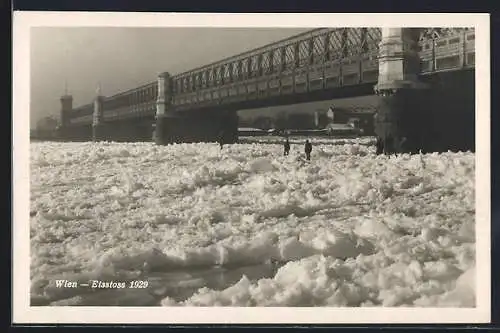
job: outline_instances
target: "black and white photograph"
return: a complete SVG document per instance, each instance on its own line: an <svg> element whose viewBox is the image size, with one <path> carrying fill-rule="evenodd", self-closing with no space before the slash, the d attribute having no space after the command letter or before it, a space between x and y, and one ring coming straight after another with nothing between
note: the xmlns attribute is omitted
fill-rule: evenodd
<svg viewBox="0 0 500 333"><path fill-rule="evenodd" d="M484 322L489 320L490 282L489 231L489 17L484 14L398 14L300 15L216 14L53 13L20 13L14 20L14 142L14 204L14 314L21 320L87 322L251 322L372 322L383 321Z"/></svg>

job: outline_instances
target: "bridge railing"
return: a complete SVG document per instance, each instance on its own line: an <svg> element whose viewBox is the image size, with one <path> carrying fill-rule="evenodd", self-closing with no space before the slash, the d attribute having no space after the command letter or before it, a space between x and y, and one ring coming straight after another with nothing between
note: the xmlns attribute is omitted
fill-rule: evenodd
<svg viewBox="0 0 500 333"><path fill-rule="evenodd" d="M425 74L433 72L461 68L475 67L475 32L473 28L456 28L454 29L434 29L423 33L419 45L420 49L421 67L421 73Z"/></svg>
<svg viewBox="0 0 500 333"><path fill-rule="evenodd" d="M276 95L309 91L342 85L357 84L364 82L376 82L378 70L377 58L378 52L378 45L381 39L381 28L321 28L216 62L172 77L174 90L173 104L181 109L186 105L195 104L205 105L234 102L245 99L251 99Z"/></svg>
<svg viewBox="0 0 500 333"><path fill-rule="evenodd" d="M89 124L92 122L93 112L94 108L92 103L84 105L83 105L73 109L71 112L68 120L71 125L76 125Z"/></svg>
<svg viewBox="0 0 500 333"><path fill-rule="evenodd" d="M290 72L294 69L322 64L326 62L344 59L378 50L378 44L381 38L381 30L377 28L320 28L243 53L173 76L174 94L182 94L208 88L216 87L274 74Z"/></svg>
<svg viewBox="0 0 500 333"><path fill-rule="evenodd" d="M128 90L112 96L104 97L102 108L102 119L105 121L132 118L140 116L154 116L156 109L156 102L158 91L157 82L154 81L133 89ZM91 103L73 109L69 116L69 120L70 124L83 125L92 123L94 105Z"/></svg>
<svg viewBox="0 0 500 333"><path fill-rule="evenodd" d="M131 118L141 116L154 115L156 110L156 100L158 92L157 83L158 82L154 81L133 89L105 98L103 102L103 120L111 120Z"/></svg>

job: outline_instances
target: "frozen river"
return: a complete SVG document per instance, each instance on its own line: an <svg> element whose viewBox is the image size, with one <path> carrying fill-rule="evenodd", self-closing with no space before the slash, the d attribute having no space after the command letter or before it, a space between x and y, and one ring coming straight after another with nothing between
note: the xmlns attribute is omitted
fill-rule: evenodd
<svg viewBox="0 0 500 333"><path fill-rule="evenodd" d="M32 142L30 147L31 171L30 231L31 235L31 300L36 305L284 306L474 306L475 248L474 153L464 153L388 156L376 156L370 139L313 139L312 160L307 164L300 155L303 150L301 137L292 140L291 155L284 158L281 145L249 143L224 146L223 151L215 144L186 144L159 146L149 143L76 143ZM92 288L90 280L108 283L125 283L126 288ZM56 280L76 282L79 287L57 287ZM127 288L134 281L136 288Z"/></svg>

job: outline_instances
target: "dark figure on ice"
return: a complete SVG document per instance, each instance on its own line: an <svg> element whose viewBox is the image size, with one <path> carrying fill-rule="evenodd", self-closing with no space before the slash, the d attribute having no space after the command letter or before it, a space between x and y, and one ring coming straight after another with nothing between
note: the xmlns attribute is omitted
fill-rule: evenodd
<svg viewBox="0 0 500 333"><path fill-rule="evenodd" d="M218 140L220 147L221 150L223 148L224 140L224 132L221 131L219 134Z"/></svg>
<svg viewBox="0 0 500 333"><path fill-rule="evenodd" d="M284 156L288 156L289 155L290 147L290 143L288 138L287 137L284 143Z"/></svg>
<svg viewBox="0 0 500 333"><path fill-rule="evenodd" d="M305 152L307 161L308 160L310 160L310 156L312 149L312 144L308 141L310 140L306 140L305 147Z"/></svg>
<svg viewBox="0 0 500 333"><path fill-rule="evenodd" d="M384 145L383 141L381 137L377 137L376 146L376 154L379 155L383 153L384 151Z"/></svg>

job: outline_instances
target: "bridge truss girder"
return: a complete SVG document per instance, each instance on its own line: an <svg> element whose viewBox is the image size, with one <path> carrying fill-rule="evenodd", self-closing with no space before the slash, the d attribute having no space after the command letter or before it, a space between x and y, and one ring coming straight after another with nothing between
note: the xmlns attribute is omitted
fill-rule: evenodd
<svg viewBox="0 0 500 333"><path fill-rule="evenodd" d="M181 111L212 107L224 104L239 104L256 100L272 99L277 96L311 93L320 90L326 91L337 88L354 85L376 84L378 76L378 58L381 28L327 28L315 29L302 34L189 71L169 78L169 95L171 99L171 110ZM429 28L420 30L419 43L422 75L443 70L453 70L474 67L475 57L474 30L466 28ZM102 103L102 120L109 122L123 119L149 117L155 115L158 96L158 82L154 81L140 87L109 97L105 97ZM93 105L89 104L72 110L68 118L69 126L78 126L92 123Z"/></svg>

